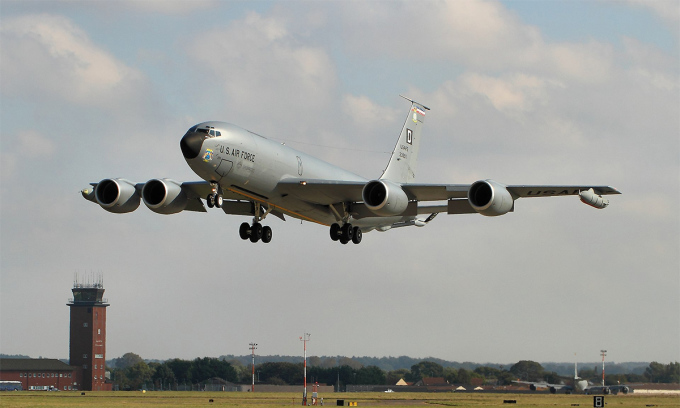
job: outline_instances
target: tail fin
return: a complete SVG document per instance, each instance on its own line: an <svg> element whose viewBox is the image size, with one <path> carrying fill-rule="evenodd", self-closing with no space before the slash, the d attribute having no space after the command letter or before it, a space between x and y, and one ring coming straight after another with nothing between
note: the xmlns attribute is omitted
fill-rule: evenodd
<svg viewBox="0 0 680 408"><path fill-rule="evenodd" d="M401 96L411 102L411 107L397 143L393 151L388 165L381 178L400 183L408 183L414 180L421 133L425 117L425 112L430 109L417 102Z"/></svg>

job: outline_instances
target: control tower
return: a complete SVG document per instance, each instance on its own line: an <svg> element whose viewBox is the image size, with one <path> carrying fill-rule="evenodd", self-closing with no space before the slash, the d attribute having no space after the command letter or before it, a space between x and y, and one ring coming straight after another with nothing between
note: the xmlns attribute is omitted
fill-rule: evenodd
<svg viewBox="0 0 680 408"><path fill-rule="evenodd" d="M67 304L70 308L70 328L69 365L77 367L80 374L77 385L79 389L92 391L111 390L111 385L105 383L106 318L107 299L103 298L104 290L101 276L96 282L80 283L77 278L72 289L73 297Z"/></svg>

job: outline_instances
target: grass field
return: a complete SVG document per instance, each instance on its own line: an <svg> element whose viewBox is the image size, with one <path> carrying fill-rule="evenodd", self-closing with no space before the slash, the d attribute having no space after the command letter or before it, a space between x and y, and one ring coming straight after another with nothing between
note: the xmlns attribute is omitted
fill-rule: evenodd
<svg viewBox="0 0 680 408"><path fill-rule="evenodd" d="M0 407L17 407L150 407L250 407L257 408L301 405L301 395L290 393L272 393L178 392L87 392L83 395L78 392L0 392ZM349 401L356 401L358 407L385 406L407 407L411 406L478 407L576 407L593 407L593 397L581 395L516 394L425 393L337 393L324 396L324 407L336 406L337 399L343 399L346 407ZM680 396L651 396L619 395L605 397L606 407L680 407ZM504 403L513 399L516 403Z"/></svg>

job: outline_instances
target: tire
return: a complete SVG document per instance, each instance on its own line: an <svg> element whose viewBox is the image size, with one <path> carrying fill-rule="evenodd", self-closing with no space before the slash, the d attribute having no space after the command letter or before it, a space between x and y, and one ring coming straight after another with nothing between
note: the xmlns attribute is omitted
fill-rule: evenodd
<svg viewBox="0 0 680 408"><path fill-rule="evenodd" d="M263 230L263 226L259 223L254 223L252 227L251 228L250 240L254 243L258 241L262 238Z"/></svg>
<svg viewBox="0 0 680 408"><path fill-rule="evenodd" d="M250 226L248 223L244 222L245 223L242 223L239 229L239 234L241 239L246 240L249 238L251 232L250 230Z"/></svg>
<svg viewBox="0 0 680 408"><path fill-rule="evenodd" d="M213 194L209 194L206 199L208 207L211 208L213 208L215 205L215 197Z"/></svg>
<svg viewBox="0 0 680 408"><path fill-rule="evenodd" d="M353 230L352 238L352 242L355 244L357 244L361 243L362 239L362 234L363 236L361 229L358 228L360 227L354 227Z"/></svg>
<svg viewBox="0 0 680 408"><path fill-rule="evenodd" d="M340 233L340 225L336 223L333 223L330 228L330 236L333 241L337 241L339 239Z"/></svg>
<svg viewBox="0 0 680 408"><path fill-rule="evenodd" d="M271 241L272 237L272 229L268 226L264 226L262 230L262 238L261 238L263 243L268 243Z"/></svg>
<svg viewBox="0 0 680 408"><path fill-rule="evenodd" d="M351 223L347 223L343 225L341 229L342 233L341 237L349 242L352 238L353 229Z"/></svg>
<svg viewBox="0 0 680 408"><path fill-rule="evenodd" d="M220 194L219 193L216 197L215 202L215 207L217 208L221 208L223 204L223 196Z"/></svg>
<svg viewBox="0 0 680 408"><path fill-rule="evenodd" d="M341 244L345 245L346 244L350 241L348 240L343 237L342 236L339 240Z"/></svg>

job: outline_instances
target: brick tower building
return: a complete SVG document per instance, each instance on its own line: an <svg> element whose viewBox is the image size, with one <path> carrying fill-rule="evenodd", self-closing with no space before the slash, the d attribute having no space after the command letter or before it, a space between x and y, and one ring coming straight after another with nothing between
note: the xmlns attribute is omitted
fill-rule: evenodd
<svg viewBox="0 0 680 408"><path fill-rule="evenodd" d="M70 308L70 330L69 365L76 367L78 372L78 388L82 390L97 391L111 390L111 384L106 384L105 373L106 326L106 309L109 305L103 297L104 289L101 277L98 282L83 284L76 281L72 289L73 297L67 304Z"/></svg>

